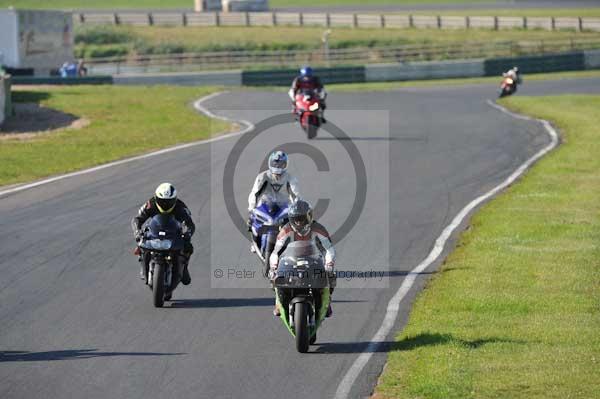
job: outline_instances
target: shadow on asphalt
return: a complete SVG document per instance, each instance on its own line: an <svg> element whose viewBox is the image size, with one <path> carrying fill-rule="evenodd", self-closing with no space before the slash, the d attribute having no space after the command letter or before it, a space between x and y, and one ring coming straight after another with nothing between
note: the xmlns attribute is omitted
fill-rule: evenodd
<svg viewBox="0 0 600 399"><path fill-rule="evenodd" d="M348 353L385 353L390 352L392 345L395 343L391 341L384 341L378 345L370 347L369 348L370 342L343 342L337 343L333 342L321 343L317 342L315 345L316 349L310 353L330 354L335 353L341 354Z"/></svg>
<svg viewBox="0 0 600 399"><path fill-rule="evenodd" d="M0 363L5 362L49 361L79 359L86 359L100 357L127 356L173 356L182 355L185 353L167 353L145 352L97 352L97 349L76 349L72 350L63 350L39 352L19 351L4 351L0 352Z"/></svg>
<svg viewBox="0 0 600 399"><path fill-rule="evenodd" d="M274 306L274 297L269 297L267 298L227 298L205 299L179 299L171 301L171 308L216 308L239 307L271 306Z"/></svg>
<svg viewBox="0 0 600 399"><path fill-rule="evenodd" d="M404 140L404 138L388 137L316 137L315 140L334 141L395 141ZM424 139L420 138L416 139L408 138L414 140L418 140L420 141Z"/></svg>

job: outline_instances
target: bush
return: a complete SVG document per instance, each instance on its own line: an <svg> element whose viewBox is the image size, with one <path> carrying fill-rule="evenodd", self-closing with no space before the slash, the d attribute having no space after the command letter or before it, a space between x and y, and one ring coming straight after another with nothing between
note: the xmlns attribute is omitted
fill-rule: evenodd
<svg viewBox="0 0 600 399"><path fill-rule="evenodd" d="M125 28L121 28L105 25L99 26L78 26L75 30L75 43L78 44L95 45L118 44L122 44L130 42L134 40L134 34Z"/></svg>
<svg viewBox="0 0 600 399"><path fill-rule="evenodd" d="M114 57L127 55L129 52L129 47L122 45L102 45L98 46L94 45L82 47L79 51L79 55L76 57L91 58L95 58ZM78 54L78 51L76 47L76 54Z"/></svg>

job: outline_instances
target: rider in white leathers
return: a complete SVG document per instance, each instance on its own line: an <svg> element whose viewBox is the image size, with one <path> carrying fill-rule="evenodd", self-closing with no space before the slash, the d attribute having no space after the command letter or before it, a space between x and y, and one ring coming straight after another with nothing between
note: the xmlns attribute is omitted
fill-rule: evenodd
<svg viewBox="0 0 600 399"><path fill-rule="evenodd" d="M256 178L252 189L248 198L248 210L251 211L255 208L262 196L268 196L281 203L286 203L294 200L300 196L297 180L287 172L288 159L287 155L282 151L275 151L269 157L268 166L268 170L261 172Z"/></svg>

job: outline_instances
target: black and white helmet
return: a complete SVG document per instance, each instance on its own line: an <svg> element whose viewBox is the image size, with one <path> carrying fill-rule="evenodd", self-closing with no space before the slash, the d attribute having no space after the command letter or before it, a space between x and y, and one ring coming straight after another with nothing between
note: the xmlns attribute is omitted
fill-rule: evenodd
<svg viewBox="0 0 600 399"><path fill-rule="evenodd" d="M172 212L175 207L177 199L177 193L175 188L172 184L168 183L162 183L156 188L155 193L155 199L158 210L162 213L168 213Z"/></svg>
<svg viewBox="0 0 600 399"><path fill-rule="evenodd" d="M288 211L289 221L292 228L296 233L302 236L306 235L310 232L313 219L312 209L309 203L301 199L298 199L292 203Z"/></svg>

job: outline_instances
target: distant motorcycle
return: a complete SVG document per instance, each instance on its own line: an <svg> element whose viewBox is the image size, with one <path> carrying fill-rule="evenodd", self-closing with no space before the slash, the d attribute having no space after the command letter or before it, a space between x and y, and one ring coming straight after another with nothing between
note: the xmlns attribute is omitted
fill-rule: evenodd
<svg viewBox="0 0 600 399"><path fill-rule="evenodd" d="M289 244L285 251L281 254L276 275L273 281L276 298L276 305L279 309L281 320L294 337L297 351L303 353L307 352L310 345L316 343L317 331L325 317L330 301L330 277L325 269L323 256L315 244L309 241L297 241Z"/></svg>
<svg viewBox="0 0 600 399"><path fill-rule="evenodd" d="M309 139L315 138L317 134L318 130L322 123L322 117L323 113L322 106L322 99L317 90L305 90L295 94L295 112L298 118L301 128L306 132Z"/></svg>
<svg viewBox="0 0 600 399"><path fill-rule="evenodd" d="M269 258L274 248L277 236L279 232L279 228L288 222L288 203L278 203L273 198L267 197L259 202L258 206L250 212L252 248L252 252L256 253L259 258L263 263L264 267L263 274L267 276L269 269Z"/></svg>
<svg viewBox="0 0 600 399"><path fill-rule="evenodd" d="M514 94L517 90L517 83L513 78L506 76L502 81L500 88L499 98L500 98Z"/></svg>
<svg viewBox="0 0 600 399"><path fill-rule="evenodd" d="M172 215L158 214L151 219L144 230L143 237L139 245L142 250L141 262L145 256L149 256L149 260L146 272L146 283L153 292L153 303L155 307L162 307L166 297L170 299L170 295L179 282L183 267L180 263L179 256L184 247L184 242L181 225Z"/></svg>

